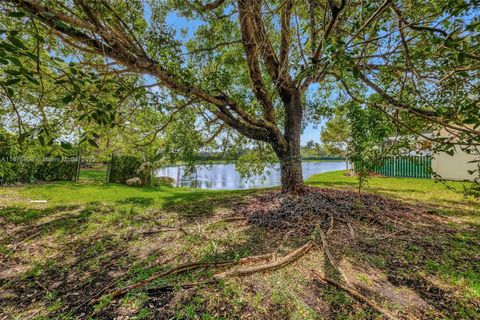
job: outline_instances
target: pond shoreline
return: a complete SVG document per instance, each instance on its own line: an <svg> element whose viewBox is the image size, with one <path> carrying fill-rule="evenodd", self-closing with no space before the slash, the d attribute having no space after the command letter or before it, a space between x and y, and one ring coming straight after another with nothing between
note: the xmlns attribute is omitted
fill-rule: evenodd
<svg viewBox="0 0 480 320"><path fill-rule="evenodd" d="M194 162L194 165L201 165L220 164L233 164L237 162L239 160L209 160L207 161L200 161ZM345 159L304 159L303 158L302 163L309 162L344 162L347 160ZM167 167L181 165L179 166L184 166L190 164L187 162L177 162L173 163L168 163L161 167ZM275 162L275 164L279 164L279 162Z"/></svg>
<svg viewBox="0 0 480 320"><path fill-rule="evenodd" d="M235 163L230 162L228 163L216 163L200 164L195 166L192 172L187 171L187 166L178 164L171 166L165 166L156 170L155 176L160 177L168 177L174 179L176 187L193 187L202 189L221 190L236 190L258 188L276 187L280 185L280 172L278 163L266 168L261 174L252 175L247 177L237 170ZM343 170L346 168L345 161L302 161L303 174L304 180L315 174L332 171Z"/></svg>

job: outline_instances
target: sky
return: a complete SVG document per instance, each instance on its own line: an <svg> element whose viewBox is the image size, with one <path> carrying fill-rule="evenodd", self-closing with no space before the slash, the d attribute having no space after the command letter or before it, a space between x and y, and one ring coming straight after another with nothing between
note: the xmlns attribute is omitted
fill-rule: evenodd
<svg viewBox="0 0 480 320"><path fill-rule="evenodd" d="M186 35L182 36L180 32L177 31L176 38L181 41L186 41L193 36L198 27L201 25L201 21L188 20L173 13L170 13L166 18L166 22L170 25L176 30L187 29L188 31ZM312 140L316 142L320 142L320 131L324 124L324 122L319 123L321 124L315 126L311 124L307 125L301 137L301 144L304 145L309 141ZM151 10L149 6L145 2L145 15L146 21L149 21L151 16Z"/></svg>

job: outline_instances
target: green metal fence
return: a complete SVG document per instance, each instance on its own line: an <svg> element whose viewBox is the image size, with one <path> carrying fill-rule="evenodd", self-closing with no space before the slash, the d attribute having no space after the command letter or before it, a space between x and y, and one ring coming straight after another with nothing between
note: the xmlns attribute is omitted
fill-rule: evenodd
<svg viewBox="0 0 480 320"><path fill-rule="evenodd" d="M384 176L393 177L425 178L431 178L432 169L431 168L432 164L431 157L427 156L396 156L394 157L389 157L382 160L380 164L374 166L373 171ZM355 161L355 168L359 168L361 164Z"/></svg>

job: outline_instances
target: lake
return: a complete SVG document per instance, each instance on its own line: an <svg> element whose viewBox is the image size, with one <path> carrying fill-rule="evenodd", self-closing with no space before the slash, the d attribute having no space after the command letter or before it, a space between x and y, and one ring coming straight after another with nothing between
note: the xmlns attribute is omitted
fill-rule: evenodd
<svg viewBox="0 0 480 320"><path fill-rule="evenodd" d="M156 171L156 176L167 176L175 179L177 186L188 187L196 187L204 189L221 190L230 190L271 187L280 185L280 170L278 165L269 168L267 172L260 176L256 176L249 178L242 178L236 169L233 163L225 164L201 165L196 167L196 173L189 175L185 175L185 168L181 166L172 166L161 168ZM346 169L345 162L341 161L324 161L320 162L302 162L303 174L304 180L315 174L326 172Z"/></svg>

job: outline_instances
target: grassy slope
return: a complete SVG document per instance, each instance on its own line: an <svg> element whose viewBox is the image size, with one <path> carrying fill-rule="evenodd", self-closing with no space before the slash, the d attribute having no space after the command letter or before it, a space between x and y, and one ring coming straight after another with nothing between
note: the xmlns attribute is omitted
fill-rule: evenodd
<svg viewBox="0 0 480 320"><path fill-rule="evenodd" d="M83 171L80 183L55 183L0 190L0 227L8 232L0 237L0 254L6 256L4 271L0 271L0 285L13 302L0 305L0 313L11 314L23 317L33 314L40 318L50 315L72 317L72 307L107 285L120 286L144 279L156 271L167 269L186 261L209 261L236 258L275 250L277 246L268 242L269 234L240 225L218 222L218 217L259 191L240 191L218 192L178 188L134 188L103 182L104 174L97 170ZM375 287L380 278L394 276L400 279L428 279L429 285L441 289L439 299L448 294L454 297L446 301L452 308L440 314L445 317L470 319L480 315L472 304L480 300L480 281L478 262L480 256L478 232L480 228L479 203L430 180L375 178L370 181L367 191L381 193L404 201L427 204L434 213L432 217L453 228L452 234L426 237L421 241L397 244L395 239L375 240L366 243L369 249L344 251L345 261L358 260L363 267L361 272L348 269L365 286ZM179 319L201 317L208 319L231 315L271 318L313 319L317 317L351 319L374 318L379 315L344 293L332 289L313 287L306 275L309 268L317 268L322 258L313 252L300 263L266 275L258 274L241 280L229 280L220 285L204 286L196 289L155 292L137 290L118 301L113 301L106 296L92 309L102 318L124 315L141 318L158 317L166 313ZM338 188L356 188L356 178L343 176L341 171L315 175L307 182L311 185ZM190 230L188 234L164 233L142 236L138 232L156 228L160 225L181 225ZM203 272L153 282L152 288L166 283L189 282L209 275ZM394 283L405 296L416 297L412 290L419 284ZM440 243L447 250L440 255L428 252L428 246ZM286 246L296 247L303 240L291 239ZM48 200L47 204L28 203L29 199ZM461 189L462 183L448 183L452 188ZM392 255L399 267L391 267ZM409 303L402 301L398 307L386 304L394 309ZM30 293L37 302L31 303ZM383 290L392 295L386 288L384 283ZM424 301L431 302L420 294Z"/></svg>

